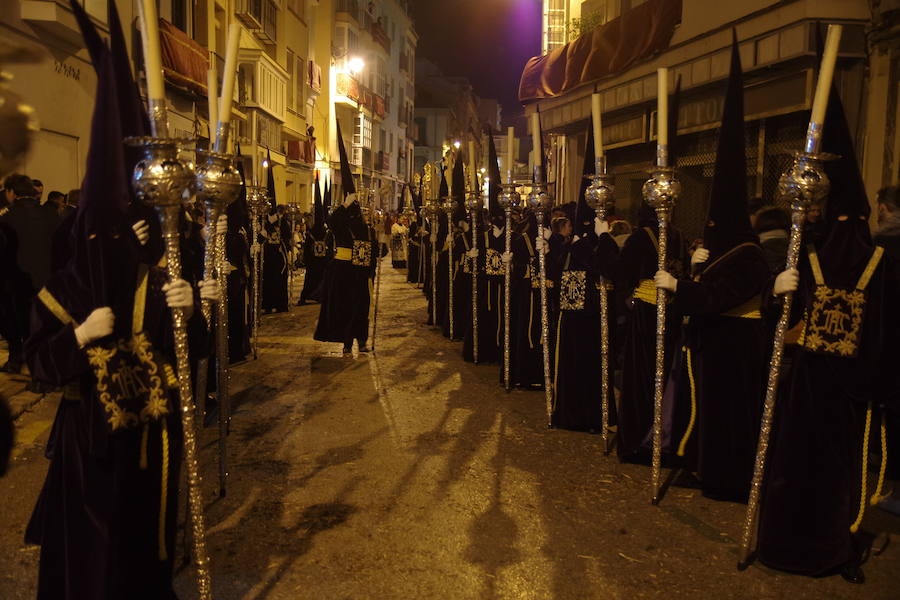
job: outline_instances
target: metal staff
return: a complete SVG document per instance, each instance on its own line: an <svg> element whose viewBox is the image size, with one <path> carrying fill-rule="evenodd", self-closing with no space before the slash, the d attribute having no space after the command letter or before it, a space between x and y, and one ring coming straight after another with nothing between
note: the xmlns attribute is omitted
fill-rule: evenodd
<svg viewBox="0 0 900 600"><path fill-rule="evenodd" d="M510 261L505 264L504 279L504 331L503 364L504 387L507 392L511 390L510 373L510 329L511 275L512 265ZM505 221L505 252L508 256L511 252L512 236L511 228L512 224L511 214L513 207L517 205L519 201L518 194L512 181L512 172L508 171L507 182L503 187L498 199L499 204L504 211Z"/></svg>
<svg viewBox="0 0 900 600"><path fill-rule="evenodd" d="M252 301L253 338L251 346L253 350L254 358L258 358L258 351L261 304L261 288L263 276L264 249L259 240L261 233L264 229L261 222L264 217L264 211L268 206L267 189L259 186L248 186L248 204L251 211L253 241L251 248L254 260L253 283L254 289Z"/></svg>
<svg viewBox="0 0 900 600"><path fill-rule="evenodd" d="M657 168L651 173L651 177L643 186L643 193L645 200L656 212L659 227L658 242L658 270L666 270L667 256L668 226L672 210L680 193L680 183L677 179L674 168L668 167L668 149L667 145L657 144ZM657 505L660 499L661 448L662 430L662 403L665 379L664 365L665 357L666 309L667 292L658 287L656 301L656 353L654 377L654 410L652 436L653 443L651 471L652 489L652 504Z"/></svg>
<svg viewBox="0 0 900 600"><path fill-rule="evenodd" d="M204 256L204 279L217 279L219 283L219 298L217 303L215 324L217 391L219 407L219 495L225 497L227 473L227 455L226 440L230 415L230 407L228 399L228 371L229 367L227 317L227 294L224 286L227 273L221 272L224 259L224 235L217 234L217 223L227 206L237 198L241 185L241 178L233 163L233 157L218 152L198 152L198 165L196 173L197 194L204 202L206 217L207 240ZM202 362L198 376L203 385L197 395L205 401L206 389L206 365ZM208 324L212 328L212 302L203 299L201 307Z"/></svg>
<svg viewBox="0 0 900 600"><path fill-rule="evenodd" d="M479 356L478 323L478 259L477 256L471 259L472 301L472 316L473 362L477 365ZM477 244L479 212L483 202L481 197L476 190L471 190L466 201L466 207L469 213L472 239L472 248L477 250Z"/></svg>
<svg viewBox="0 0 900 600"><path fill-rule="evenodd" d="M181 278L181 265L179 223L183 192L193 185L194 174L191 165L179 159L177 142L167 138L168 128L165 100L150 98L148 102L151 121L152 137L137 138L129 141L142 149L144 157L135 165L133 180L137 197L154 207L159 218L165 246L167 275L170 281ZM197 452L197 432L195 424L195 408L192 396L186 314L183 308L171 308L181 413L192 539L192 547L196 568L198 595L201 600L210 600L212 596L208 554L206 546L206 530L201 488L201 477Z"/></svg>
<svg viewBox="0 0 900 600"><path fill-rule="evenodd" d="M380 234L383 229L385 218L384 212L380 208L373 211L373 221L375 225L376 234L375 249L376 271L374 289L374 306L372 324L371 347L373 353L375 350L375 337L377 329L377 322L380 290L381 268L381 247Z"/></svg>
<svg viewBox="0 0 900 600"><path fill-rule="evenodd" d="M779 180L778 193L791 207L791 228L785 270L796 269L799 257L803 226L808 209L827 196L831 185L822 163L832 157L820 152L822 128L832 82L832 77L842 30L841 25L829 25L825 49L817 85L812 114L806 137L804 151L796 154L791 166ZM784 337L788 328L794 293L786 293L783 297L782 310L775 332L756 456L741 541L738 569L743 570L752 562L751 548L757 528L757 521L760 495L773 419L784 348Z"/></svg>
<svg viewBox="0 0 900 600"><path fill-rule="evenodd" d="M610 404L609 381L609 284L601 276L599 294L601 327L601 432L605 454L610 453L609 440L609 408ZM607 219L608 210L614 206L614 186L612 178L607 173L607 166L605 154L595 158L595 174L592 183L586 191L586 201L596 212L597 218L603 221Z"/></svg>
<svg viewBox="0 0 900 600"><path fill-rule="evenodd" d="M541 336L546 406L548 428L552 426L553 402L553 392L550 369L549 346L549 325L546 262L545 253L541 249L538 253L539 274L541 305ZM543 239L544 213L550 206L550 201L544 177L544 170L542 165L538 164L534 166L534 182L531 192L528 197L528 205L534 211L537 222L538 236Z"/></svg>
<svg viewBox="0 0 900 600"><path fill-rule="evenodd" d="M449 334L450 340L454 339L454 288L453 284L454 276L454 266L453 262L454 248L454 241L452 215L456 206L456 201L449 195L444 201L442 205L448 220L448 234L447 238L448 254L448 314Z"/></svg>

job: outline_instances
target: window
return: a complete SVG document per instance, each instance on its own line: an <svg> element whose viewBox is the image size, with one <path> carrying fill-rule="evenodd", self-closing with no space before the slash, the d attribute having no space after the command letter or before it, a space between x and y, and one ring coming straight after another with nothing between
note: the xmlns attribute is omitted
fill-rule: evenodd
<svg viewBox="0 0 900 600"><path fill-rule="evenodd" d="M294 84L295 78L301 77L302 73L295 73L294 68L295 62L293 50L287 49L287 60L286 69L288 74L287 97L287 110L294 112L295 106L294 92L296 88Z"/></svg>
<svg viewBox="0 0 900 600"><path fill-rule="evenodd" d="M260 112L256 111L257 127L257 143L263 147L270 148L280 149L282 146L281 136L282 130L281 124L277 121Z"/></svg>
<svg viewBox="0 0 900 600"><path fill-rule="evenodd" d="M354 125L353 146L367 148L371 149L372 145L372 121L363 114L359 113L355 119Z"/></svg>

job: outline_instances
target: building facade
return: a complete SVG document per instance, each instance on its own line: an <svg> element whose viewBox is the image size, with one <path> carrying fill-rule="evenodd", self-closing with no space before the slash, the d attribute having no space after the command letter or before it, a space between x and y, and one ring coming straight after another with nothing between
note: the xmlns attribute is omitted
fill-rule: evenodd
<svg viewBox="0 0 900 600"><path fill-rule="evenodd" d="M874 21L866 0L748 0L737 3L712 3L701 0L594 0L580 5L582 19L590 18L590 10L604 10L593 29L543 57L532 59L524 71L520 94L528 114L540 108L542 125L551 140L551 175L558 201L572 201L577 190L590 116L590 96L595 90L602 95L604 144L616 186L617 213L634 220L641 200L641 187L655 156L657 67L669 67L669 90L680 80L681 102L675 147L683 192L673 222L692 236L700 235L707 211L717 134L728 70L732 27L737 32L744 71L747 171L749 193L774 202L775 187L793 152L802 148L816 79L816 27L824 34L825 23L842 23L844 30L835 80L857 138L857 148L873 201L875 191L893 178L896 171L897 53L890 42L870 54L865 38ZM598 60L596 49L610 43L619 50L633 52L619 69ZM633 48L653 18L658 38L644 38L646 55ZM581 79L553 77L560 71L570 73L573 68L583 67ZM617 35L633 47L614 46ZM583 56L583 66L570 63ZM532 84L541 80L544 89Z"/></svg>
<svg viewBox="0 0 900 600"><path fill-rule="evenodd" d="M413 116L414 58L417 39L406 0L384 0L366 3L348 0L158 0L171 134L181 137L197 137L203 145L209 137L207 69L215 65L221 87L228 26L238 22L241 32L231 138L239 144L248 176L263 185L265 159L273 162L278 203L295 203L308 212L316 173L323 179L339 179L336 135L338 118L357 167L361 169L367 185L381 187L386 202L396 204L400 182L408 180L413 141L406 135ZM23 171L44 181L46 189L66 191L79 187L87 150L96 79L68 3L57 0L12 0L0 4L0 37L11 44L27 44L45 49L47 58L41 63L5 67L15 78L11 86L35 108L41 125ZM115 0L130 49L140 47L135 0ZM107 0L83 0L102 33L107 32ZM359 59L361 70L346 80L349 59ZM142 83L141 63L134 62L134 70Z"/></svg>

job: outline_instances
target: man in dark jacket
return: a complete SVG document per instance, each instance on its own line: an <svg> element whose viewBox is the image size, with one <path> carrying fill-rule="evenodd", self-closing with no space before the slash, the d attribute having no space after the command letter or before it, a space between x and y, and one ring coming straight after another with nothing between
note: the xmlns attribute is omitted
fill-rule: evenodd
<svg viewBox="0 0 900 600"><path fill-rule="evenodd" d="M28 334L28 326L31 302L36 292L44 285L50 274L53 235L59 223L59 215L41 208L32 180L25 175L15 174L8 176L4 183L5 194L10 206L8 211L0 217L0 226L3 230L2 265L1 272L3 290L7 298L4 304L4 312L11 317L7 319L7 328L3 332L9 347L9 359L2 369L11 373L19 373L22 365L22 345Z"/></svg>

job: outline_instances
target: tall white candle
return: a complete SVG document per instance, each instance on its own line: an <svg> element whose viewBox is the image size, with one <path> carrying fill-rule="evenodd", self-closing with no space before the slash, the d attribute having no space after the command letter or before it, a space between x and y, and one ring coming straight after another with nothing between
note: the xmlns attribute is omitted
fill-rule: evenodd
<svg viewBox="0 0 900 600"><path fill-rule="evenodd" d="M156 4L156 0L141 0L138 4L141 27L145 72L147 80L147 94L149 100L161 100L165 97L159 35L159 23Z"/></svg>
<svg viewBox="0 0 900 600"><path fill-rule="evenodd" d="M598 93L593 93L591 99L593 130L593 137L595 153L595 159L603 156L602 130L601 113L601 95Z"/></svg>
<svg viewBox="0 0 900 600"><path fill-rule="evenodd" d="M215 140L217 134L218 114L218 104L217 73L213 63L213 68L209 69L207 74L208 80L208 100L209 122L211 142Z"/></svg>
<svg viewBox="0 0 900 600"><path fill-rule="evenodd" d="M471 184L473 192L477 191L478 187L477 175L478 169L476 160L474 140L470 139L468 142L468 150L471 180Z"/></svg>
<svg viewBox="0 0 900 600"><path fill-rule="evenodd" d="M533 112L531 119L531 130L533 151L532 158L532 167L539 166L543 163L540 159L542 148L540 130L540 118L538 112Z"/></svg>
<svg viewBox="0 0 900 600"><path fill-rule="evenodd" d="M668 146L668 68L660 68L657 70L658 80L658 97L657 120L657 129L658 145L663 146Z"/></svg>
<svg viewBox="0 0 900 600"><path fill-rule="evenodd" d="M508 175L509 182L511 183L513 170L514 145L515 141L514 132L514 127L508 127L507 132L507 142L506 163L505 167Z"/></svg>
<svg viewBox="0 0 900 600"><path fill-rule="evenodd" d="M835 68L836 60L842 32L842 25L829 25L818 79L813 103L810 124L821 125L824 121Z"/></svg>
<svg viewBox="0 0 900 600"><path fill-rule="evenodd" d="M232 23L229 27L226 50L225 63L223 77L222 95L219 110L219 119L222 124L226 124L230 122L233 99L234 87L237 69L237 57L240 38L240 25L236 23Z"/></svg>

